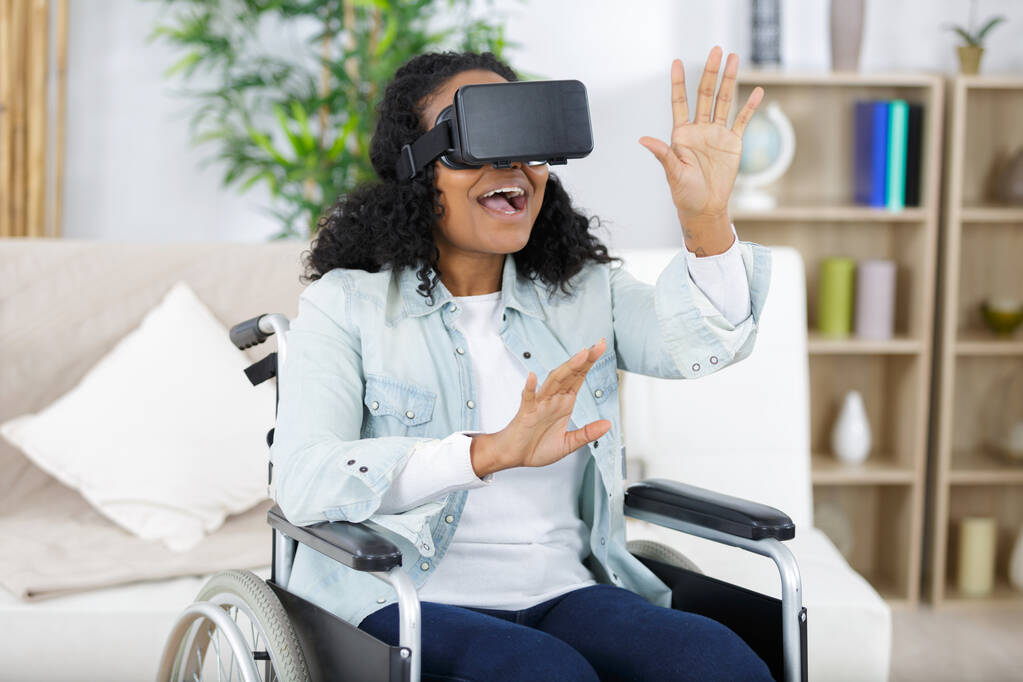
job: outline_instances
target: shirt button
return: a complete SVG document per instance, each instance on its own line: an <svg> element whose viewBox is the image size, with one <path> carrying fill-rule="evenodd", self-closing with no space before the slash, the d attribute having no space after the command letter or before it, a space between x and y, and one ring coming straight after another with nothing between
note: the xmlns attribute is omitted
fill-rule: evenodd
<svg viewBox="0 0 1023 682"><path fill-rule="evenodd" d="M359 469L360 472L364 473L368 471L368 467L364 466L361 466Z"/></svg>
<svg viewBox="0 0 1023 682"><path fill-rule="evenodd" d="M616 573L613 573L613 580L618 581L619 579Z"/></svg>
<svg viewBox="0 0 1023 682"><path fill-rule="evenodd" d="M371 405L372 409L376 410L379 409L379 402L375 401L373 401Z"/></svg>
<svg viewBox="0 0 1023 682"><path fill-rule="evenodd" d="M347 465L353 465L356 461L357 460L351 459L347 461Z"/></svg>
<svg viewBox="0 0 1023 682"><path fill-rule="evenodd" d="M378 604L382 604L386 602L386 599L384 598L380 598L376 600Z"/></svg>
<svg viewBox="0 0 1023 682"><path fill-rule="evenodd" d="M422 546L422 547L424 550L428 551L430 550L430 546L429 545L424 543Z"/></svg>
<svg viewBox="0 0 1023 682"><path fill-rule="evenodd" d="M700 370L700 364L698 363L694 363L692 366L692 371L697 372Z"/></svg>
<svg viewBox="0 0 1023 682"><path fill-rule="evenodd" d="M413 419L415 415L413 411L409 410L410 411L406 411L405 416L409 419Z"/></svg>
<svg viewBox="0 0 1023 682"><path fill-rule="evenodd" d="M466 404L469 409L473 409L475 406L475 405L474 401L470 400L468 400Z"/></svg>
<svg viewBox="0 0 1023 682"><path fill-rule="evenodd" d="M600 541L602 546L606 544L606 540L603 536Z"/></svg>
<svg viewBox="0 0 1023 682"><path fill-rule="evenodd" d="M456 312L458 308L457 307L456 305L452 303L453 304L449 304L449 311L452 312Z"/></svg>
<svg viewBox="0 0 1023 682"><path fill-rule="evenodd" d="M463 355L465 352L463 348L462 347L458 347L457 346L456 351L459 355Z"/></svg>
<svg viewBox="0 0 1023 682"><path fill-rule="evenodd" d="M711 364L717 365L716 364L718 363L718 359L716 356L712 356L710 359Z"/></svg>
<svg viewBox="0 0 1023 682"><path fill-rule="evenodd" d="M598 389L594 391L594 396L598 398L602 397L603 393L602 389Z"/></svg>
<svg viewBox="0 0 1023 682"><path fill-rule="evenodd" d="M452 523L454 519L453 515L447 515L445 518L445 522L450 523Z"/></svg>
<svg viewBox="0 0 1023 682"><path fill-rule="evenodd" d="M428 571L430 566L429 563L425 561L421 563L420 568L424 571Z"/></svg>
<svg viewBox="0 0 1023 682"><path fill-rule="evenodd" d="M527 359L528 359L531 357L531 353L527 351L523 353L523 357Z"/></svg>

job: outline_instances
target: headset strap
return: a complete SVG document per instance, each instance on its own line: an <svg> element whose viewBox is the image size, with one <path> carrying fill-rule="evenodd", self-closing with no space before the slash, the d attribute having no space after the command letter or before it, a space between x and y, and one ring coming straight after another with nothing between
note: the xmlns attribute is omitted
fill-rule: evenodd
<svg viewBox="0 0 1023 682"><path fill-rule="evenodd" d="M415 142L403 146L396 165L396 172L399 180L409 180L415 177L429 164L448 151L453 150L451 121L446 120L439 123L426 133L418 138Z"/></svg>

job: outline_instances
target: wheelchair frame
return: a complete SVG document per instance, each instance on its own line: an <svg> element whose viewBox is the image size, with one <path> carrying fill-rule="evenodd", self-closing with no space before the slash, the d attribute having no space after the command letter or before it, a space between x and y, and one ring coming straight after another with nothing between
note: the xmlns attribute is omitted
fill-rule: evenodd
<svg viewBox="0 0 1023 682"><path fill-rule="evenodd" d="M277 504L267 514L272 530L272 575L266 582L280 600L297 635L312 680L385 680L389 682L419 682L421 675L421 614L418 594L410 578L401 570L402 556L398 547L363 523L327 522L298 527L287 521ZM714 618L740 635L768 665L774 678L794 682L807 680L807 612L802 603L801 578L794 556L782 541L794 538L795 526L786 514L772 507L669 480L655 479L632 484L625 493L624 515L772 558L781 577L781 601L651 557L635 555L672 589L672 607ZM398 594L399 646L391 646L286 589L299 542L353 569L367 572L390 584ZM229 336L240 350L259 344L276 334L277 350L245 370L254 385L277 375L277 360L284 361L289 320L281 314L263 314L234 326ZM188 606L173 630L177 634L205 613L202 602ZM169 681L173 664L171 646L167 646L157 679ZM255 664L241 667L245 682L258 682ZM231 641L232 620L211 617ZM268 466L268 481L272 498L272 460ZM274 429L267 434L267 444L272 446Z"/></svg>

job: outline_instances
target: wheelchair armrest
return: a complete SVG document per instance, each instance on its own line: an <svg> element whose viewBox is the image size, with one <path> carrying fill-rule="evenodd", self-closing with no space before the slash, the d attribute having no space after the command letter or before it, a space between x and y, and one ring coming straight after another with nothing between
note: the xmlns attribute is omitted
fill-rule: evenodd
<svg viewBox="0 0 1023 682"><path fill-rule="evenodd" d="M270 525L285 535L355 570L384 572L402 564L402 555L399 549L391 542L363 524L344 522L326 522L305 526L296 526L287 521L279 506L275 504L268 512L267 518Z"/></svg>
<svg viewBox="0 0 1023 682"><path fill-rule="evenodd" d="M736 536L754 540L773 538L780 540L791 540L795 534L795 526L789 517L779 510L769 506L674 481L663 479L651 479L631 485L626 491L624 501L624 513L628 516L631 510L640 510L664 515L671 518Z"/></svg>

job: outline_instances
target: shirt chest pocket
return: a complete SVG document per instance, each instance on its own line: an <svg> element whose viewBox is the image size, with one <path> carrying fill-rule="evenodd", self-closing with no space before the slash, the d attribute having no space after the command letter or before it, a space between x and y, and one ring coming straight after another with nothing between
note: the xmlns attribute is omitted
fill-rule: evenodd
<svg viewBox="0 0 1023 682"><path fill-rule="evenodd" d="M366 438L390 436L425 436L434 412L437 393L410 383L384 376L371 374L366 376L366 387L364 401L366 408L362 436Z"/></svg>

